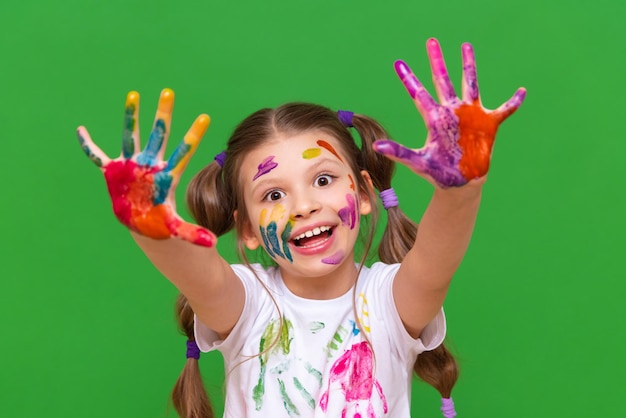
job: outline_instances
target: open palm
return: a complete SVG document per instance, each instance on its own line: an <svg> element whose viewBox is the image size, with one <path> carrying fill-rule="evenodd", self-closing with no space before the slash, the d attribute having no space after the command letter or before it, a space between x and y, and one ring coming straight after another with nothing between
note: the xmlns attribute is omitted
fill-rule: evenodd
<svg viewBox="0 0 626 418"><path fill-rule="evenodd" d="M182 141L167 161L162 160L169 134L174 100L174 91L165 88L161 94L153 128L147 144L143 151L139 151L140 146L138 116L139 108L139 93L131 92L127 95L125 111L124 128L121 156L111 160L92 140L86 129L82 126L77 129L78 138L84 152L103 172L116 216L121 223L137 233L155 239L178 238L200 245L209 247L215 245L217 237L211 232L198 226L186 222L176 213L174 192L183 171L209 125L210 119L208 115L200 115L194 122Z"/></svg>
<svg viewBox="0 0 626 418"><path fill-rule="evenodd" d="M411 96L428 129L428 134L425 145L419 149L410 149L394 141L386 140L374 142L374 150L405 165L415 172L441 187L457 187L487 174L497 129L504 120L518 109L525 97L526 92L524 88L518 89L511 99L495 110L488 110L483 107L480 98L477 80L475 58L472 46L466 42L462 47L463 67L462 98L458 98L449 77L439 43L435 38L427 40L427 50L439 104L430 95L405 62L396 60L395 66L396 72Z"/></svg>

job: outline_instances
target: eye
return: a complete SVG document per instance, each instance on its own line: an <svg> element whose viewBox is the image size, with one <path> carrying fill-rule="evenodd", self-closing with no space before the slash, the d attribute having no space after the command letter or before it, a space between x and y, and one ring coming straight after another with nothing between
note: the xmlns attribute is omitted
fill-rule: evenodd
<svg viewBox="0 0 626 418"><path fill-rule="evenodd" d="M279 200L285 196L285 193L279 190L272 190L265 195L263 199L265 201L275 201Z"/></svg>
<svg viewBox="0 0 626 418"><path fill-rule="evenodd" d="M326 174L318 176L315 180L315 185L319 187L323 187L327 186L332 183L335 178L336 177Z"/></svg>

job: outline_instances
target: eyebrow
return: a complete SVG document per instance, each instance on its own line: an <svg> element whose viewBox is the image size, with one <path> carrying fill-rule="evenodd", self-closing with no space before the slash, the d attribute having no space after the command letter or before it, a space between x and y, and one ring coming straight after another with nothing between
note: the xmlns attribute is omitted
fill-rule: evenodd
<svg viewBox="0 0 626 418"><path fill-rule="evenodd" d="M280 182L284 175L278 176L273 176L269 172L263 176L255 181L253 181L251 191L252 195L256 193L258 189L269 187L265 184L275 184ZM319 170L320 165L329 164L334 166L338 168L345 166L339 162L335 159L328 156L323 155L317 158L316 158L314 162L306 169L305 174L309 172L315 172Z"/></svg>

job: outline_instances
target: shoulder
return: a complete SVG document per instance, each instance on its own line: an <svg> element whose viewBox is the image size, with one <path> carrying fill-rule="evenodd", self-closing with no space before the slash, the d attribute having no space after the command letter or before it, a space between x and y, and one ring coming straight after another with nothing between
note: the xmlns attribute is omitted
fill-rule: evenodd
<svg viewBox="0 0 626 418"><path fill-rule="evenodd" d="M380 302L386 306L395 307L392 294L393 282L401 264L388 264L380 262L376 262L369 267L364 266L361 270L357 284L357 293L365 297L367 300Z"/></svg>
<svg viewBox="0 0 626 418"><path fill-rule="evenodd" d="M271 281L278 276L276 267L266 267L258 263L252 264L231 264L231 268L238 277L243 280L246 281L251 279L256 281L260 280L264 282L268 282Z"/></svg>
<svg viewBox="0 0 626 418"><path fill-rule="evenodd" d="M363 266L360 276L360 280L370 282L375 279L379 284L381 280L392 280L395 276L400 266L400 263L388 264L381 262L377 262L368 267Z"/></svg>
<svg viewBox="0 0 626 418"><path fill-rule="evenodd" d="M273 266L267 267L255 262L254 264L232 264L231 267L236 275L243 284L246 295L246 305L250 304L252 298L255 302L252 305L258 304L262 301L259 299L265 299L265 295L271 300L270 293L282 293L282 279L278 268Z"/></svg>

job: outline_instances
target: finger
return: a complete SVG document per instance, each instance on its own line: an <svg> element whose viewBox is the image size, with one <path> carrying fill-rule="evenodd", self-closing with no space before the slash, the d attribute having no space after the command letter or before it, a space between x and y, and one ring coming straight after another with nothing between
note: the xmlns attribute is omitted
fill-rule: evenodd
<svg viewBox="0 0 626 418"><path fill-rule="evenodd" d="M495 120L499 123L503 122L506 119L518 109L521 105L525 98L526 94L526 89L522 87L523 88L519 88L511 98L492 113Z"/></svg>
<svg viewBox="0 0 626 418"><path fill-rule="evenodd" d="M170 128L174 99L174 92L170 89L165 88L161 93L153 127L147 145L136 161L141 164L154 165L162 159L166 146Z"/></svg>
<svg viewBox="0 0 626 418"><path fill-rule="evenodd" d="M209 247L214 247L217 242L217 238L210 230L186 222L180 219L173 225L173 231L174 235L184 240L200 246Z"/></svg>
<svg viewBox="0 0 626 418"><path fill-rule="evenodd" d="M186 134L184 138L170 157L167 164L167 169L171 172L171 176L178 177L181 175L198 146L210 123L210 116L203 114L198 116Z"/></svg>
<svg viewBox="0 0 626 418"><path fill-rule="evenodd" d="M457 97L449 77L444 58L439 43L435 38L432 38L427 41L426 47L430 62L433 81L440 103L445 105L457 101Z"/></svg>
<svg viewBox="0 0 626 418"><path fill-rule="evenodd" d="M129 159L138 151L140 146L139 141L139 126L138 122L139 102L139 93L132 91L127 94L125 109L124 124L122 146L122 154L125 159Z"/></svg>
<svg viewBox="0 0 626 418"><path fill-rule="evenodd" d="M91 161L96 165L101 168L105 166L110 162L110 158L94 143L85 127L81 126L77 128L77 134L80 145L84 152Z"/></svg>
<svg viewBox="0 0 626 418"><path fill-rule="evenodd" d="M373 149L377 152L395 161L405 165L412 170L418 173L424 173L426 168L425 161L421 158L419 153L412 149L410 149L394 141L388 140L378 140L373 143Z"/></svg>
<svg viewBox="0 0 626 418"><path fill-rule="evenodd" d="M406 63L400 60L393 63L397 74L415 103L418 110L427 123L430 121L429 112L437 106L437 104L414 74Z"/></svg>
<svg viewBox="0 0 626 418"><path fill-rule="evenodd" d="M464 43L462 47L463 72L462 87L462 97L464 102L476 102L479 98L479 91L477 79L477 75L474 51L472 45L468 43Z"/></svg>

